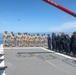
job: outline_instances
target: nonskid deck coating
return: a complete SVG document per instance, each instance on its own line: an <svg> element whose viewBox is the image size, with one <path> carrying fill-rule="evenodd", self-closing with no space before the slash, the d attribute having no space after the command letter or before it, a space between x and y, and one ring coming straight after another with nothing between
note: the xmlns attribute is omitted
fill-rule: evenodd
<svg viewBox="0 0 76 75"><path fill-rule="evenodd" d="M12 48L11 47L9 48L4 48L5 52L5 65L6 65L8 66L6 70L5 71L6 75L76 75L76 70L75 72L76 66L76 60L72 59L56 54L55 52L49 51L46 49L45 51L44 48L40 47L32 47L28 48L30 47L24 48L26 47L21 48L20 46L20 48L18 47L14 48L16 47Z"/></svg>

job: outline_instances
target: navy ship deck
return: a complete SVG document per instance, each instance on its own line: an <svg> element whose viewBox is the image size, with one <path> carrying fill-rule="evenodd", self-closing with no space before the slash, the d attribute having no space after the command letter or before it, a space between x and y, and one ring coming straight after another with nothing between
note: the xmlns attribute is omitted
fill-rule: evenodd
<svg viewBox="0 0 76 75"><path fill-rule="evenodd" d="M8 67L4 70L6 71L3 70L0 70L0 75L76 75L76 58L71 57L66 55L55 52L42 47L5 47L4 49L5 53L4 57L5 65Z"/></svg>

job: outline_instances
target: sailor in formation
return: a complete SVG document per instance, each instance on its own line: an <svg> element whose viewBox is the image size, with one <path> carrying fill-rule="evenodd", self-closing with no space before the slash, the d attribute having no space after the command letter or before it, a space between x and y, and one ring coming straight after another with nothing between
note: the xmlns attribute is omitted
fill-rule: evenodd
<svg viewBox="0 0 76 75"><path fill-rule="evenodd" d="M26 46L26 33L24 33L23 38L23 46Z"/></svg>
<svg viewBox="0 0 76 75"><path fill-rule="evenodd" d="M45 34L44 33L41 37L38 33L37 35L33 34L24 33L23 36L19 31L16 36L15 36L13 32L11 32L8 36L7 31L5 31L3 35L4 39L4 46L13 46L11 47L17 46L22 47L23 46L27 47L31 46L31 47L35 46L39 47L40 46L46 46L46 44L47 42L46 43L47 38ZM10 40L7 39L10 38ZM8 42L9 40L10 42L11 43Z"/></svg>
<svg viewBox="0 0 76 75"><path fill-rule="evenodd" d="M68 34L64 34L64 32L58 34L52 33L52 34L51 38L50 35L47 36L44 34L43 33L41 37L38 33L37 35L31 34L26 33L22 34L19 32L18 33L16 36L12 33L14 32L12 32L9 34L8 35L6 30L3 35L4 41L4 46L13 46L11 47L17 46L22 47L23 46L27 47L31 46L32 47L36 46L37 47L41 46L46 47L48 46L48 49L53 49L51 50L57 51L63 53L65 52L67 55L71 55L69 54L73 53L73 56L76 57L76 32L72 32L74 33L70 36ZM10 37L10 41L9 39Z"/></svg>
<svg viewBox="0 0 76 75"><path fill-rule="evenodd" d="M19 47L23 46L22 45L22 36L20 32L19 37Z"/></svg>
<svg viewBox="0 0 76 75"><path fill-rule="evenodd" d="M8 40L9 34L8 36L7 31L5 31L3 35L4 39L4 46L8 46Z"/></svg>
<svg viewBox="0 0 76 75"><path fill-rule="evenodd" d="M14 34L12 34L11 41L11 46L14 47L15 47L15 38Z"/></svg>
<svg viewBox="0 0 76 75"><path fill-rule="evenodd" d="M36 46L39 47L40 45L40 36L41 35L37 34L36 39Z"/></svg>
<svg viewBox="0 0 76 75"><path fill-rule="evenodd" d="M42 42L41 46L44 46L44 38L43 33L41 37L41 42Z"/></svg>
<svg viewBox="0 0 76 75"><path fill-rule="evenodd" d="M11 32L9 36L10 38L10 46L12 46L12 42L13 32Z"/></svg>

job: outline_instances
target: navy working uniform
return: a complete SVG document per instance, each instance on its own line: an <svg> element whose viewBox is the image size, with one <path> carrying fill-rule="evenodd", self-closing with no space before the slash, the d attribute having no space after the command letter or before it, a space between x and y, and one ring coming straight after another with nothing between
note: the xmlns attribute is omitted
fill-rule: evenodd
<svg viewBox="0 0 76 75"><path fill-rule="evenodd" d="M52 33L52 50L56 50L56 37L55 33Z"/></svg>
<svg viewBox="0 0 76 75"><path fill-rule="evenodd" d="M62 52L65 51L65 36L62 32L61 39L61 48Z"/></svg>
<svg viewBox="0 0 76 75"><path fill-rule="evenodd" d="M68 35L66 35L65 42L65 48L66 54L68 54L69 56L70 52L70 45L71 41Z"/></svg>
<svg viewBox="0 0 76 75"><path fill-rule="evenodd" d="M51 40L50 35L49 33L47 38L48 40L48 49L52 50L51 49Z"/></svg>
<svg viewBox="0 0 76 75"><path fill-rule="evenodd" d="M73 55L75 58L76 52L76 32L74 33L73 44Z"/></svg>
<svg viewBox="0 0 76 75"><path fill-rule="evenodd" d="M73 46L74 37L74 33L73 33L70 39L71 40L70 47L70 51L73 52L74 48L73 50L74 46L73 48L74 44Z"/></svg>
<svg viewBox="0 0 76 75"><path fill-rule="evenodd" d="M56 48L60 53L61 49L61 36L62 35L58 34L56 42Z"/></svg>

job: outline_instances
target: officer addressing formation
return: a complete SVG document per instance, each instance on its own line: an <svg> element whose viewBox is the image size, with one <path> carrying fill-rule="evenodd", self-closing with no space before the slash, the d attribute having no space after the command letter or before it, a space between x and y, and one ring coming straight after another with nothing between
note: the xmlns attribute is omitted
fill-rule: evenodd
<svg viewBox="0 0 76 75"><path fill-rule="evenodd" d="M51 50L56 51L62 53L67 53L65 54L70 55L72 52L74 57L76 56L76 32L73 32L72 36L67 35L69 34L64 34L63 32L56 35L53 31L51 38L49 33L47 36L44 34L43 33L40 37L40 34L34 35L36 34L29 35L31 34L25 33L22 35L19 31L17 35L14 35L12 31L10 34L9 33L8 35L6 30L3 35L4 39L4 46L9 46L16 47L14 46L24 47L22 46L27 47L35 47L33 46L40 47L38 46L47 47L48 45L48 49ZM8 43L9 39L8 41L8 37L10 39L10 43Z"/></svg>

